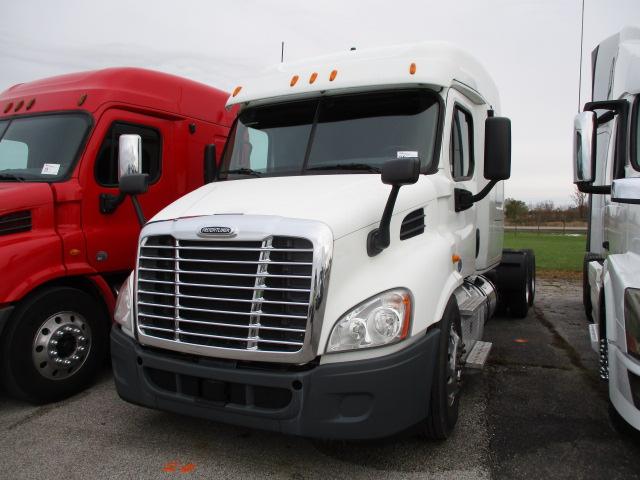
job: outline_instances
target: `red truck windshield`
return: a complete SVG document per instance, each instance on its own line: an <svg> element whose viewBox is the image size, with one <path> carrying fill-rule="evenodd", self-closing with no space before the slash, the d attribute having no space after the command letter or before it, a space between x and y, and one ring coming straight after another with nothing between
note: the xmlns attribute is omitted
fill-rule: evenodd
<svg viewBox="0 0 640 480"><path fill-rule="evenodd" d="M339 95L247 108L241 112L230 136L223 160L220 179L245 178L252 176L301 175L308 173L355 173L378 172L387 160L403 157L419 157L425 170L433 163L439 116L439 101L434 93L423 90L402 91Z"/></svg>
<svg viewBox="0 0 640 480"><path fill-rule="evenodd" d="M80 113L68 113L23 117L19 117L0 121L0 181L30 181L49 182L64 179L70 171L78 155L91 123L89 115Z"/></svg>

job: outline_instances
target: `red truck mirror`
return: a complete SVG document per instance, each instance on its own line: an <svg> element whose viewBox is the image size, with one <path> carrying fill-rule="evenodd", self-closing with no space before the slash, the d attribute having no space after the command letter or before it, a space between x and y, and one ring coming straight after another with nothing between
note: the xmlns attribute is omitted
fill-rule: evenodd
<svg viewBox="0 0 640 480"><path fill-rule="evenodd" d="M140 169L142 153L142 140L140 135L132 134L123 134L119 136L118 177L119 181L124 175L142 173Z"/></svg>

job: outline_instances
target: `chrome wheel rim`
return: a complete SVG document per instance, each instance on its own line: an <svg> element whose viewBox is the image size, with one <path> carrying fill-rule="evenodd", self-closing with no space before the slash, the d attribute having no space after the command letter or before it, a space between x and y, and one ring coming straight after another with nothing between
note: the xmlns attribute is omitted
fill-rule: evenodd
<svg viewBox="0 0 640 480"><path fill-rule="evenodd" d="M448 405L451 407L455 402L460 390L462 374L461 362L462 352L461 338L452 323L449 333L447 360L447 384L446 388Z"/></svg>
<svg viewBox="0 0 640 480"><path fill-rule="evenodd" d="M70 377L79 371L88 357L91 347L91 330L85 318L76 312L64 311L50 316L42 324L37 331L32 348L32 359L35 367L39 374L50 380L63 380Z"/></svg>

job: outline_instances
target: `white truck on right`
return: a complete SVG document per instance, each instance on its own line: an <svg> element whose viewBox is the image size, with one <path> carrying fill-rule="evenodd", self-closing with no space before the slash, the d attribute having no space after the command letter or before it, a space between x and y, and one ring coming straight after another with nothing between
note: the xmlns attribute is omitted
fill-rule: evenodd
<svg viewBox="0 0 640 480"><path fill-rule="evenodd" d="M576 116L574 124L574 182L582 192L590 194L588 234L583 274L583 300L587 317L593 322L589 327L592 347L600 356L600 375L603 380L608 381L612 415L623 419L636 430L640 430L640 121L640 29L626 28L619 33L601 42L592 53L592 101L585 104L583 111Z"/></svg>

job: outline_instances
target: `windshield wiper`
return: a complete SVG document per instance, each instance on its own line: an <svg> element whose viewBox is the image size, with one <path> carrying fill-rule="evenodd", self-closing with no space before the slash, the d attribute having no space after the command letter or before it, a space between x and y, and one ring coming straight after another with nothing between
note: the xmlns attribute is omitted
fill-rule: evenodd
<svg viewBox="0 0 640 480"><path fill-rule="evenodd" d="M24 182L26 178L16 175L17 174L5 173L0 173L0 180L11 180L20 182Z"/></svg>
<svg viewBox="0 0 640 480"><path fill-rule="evenodd" d="M225 171L220 173L225 174L234 174L247 175L251 175L257 177L261 177L262 173L252 169L248 168L240 168L238 169L234 169Z"/></svg>
<svg viewBox="0 0 640 480"><path fill-rule="evenodd" d="M378 173L382 172L380 168L368 164L360 163L348 163L346 164L341 164L325 165L312 167L308 167L305 171L331 170L358 170Z"/></svg>

